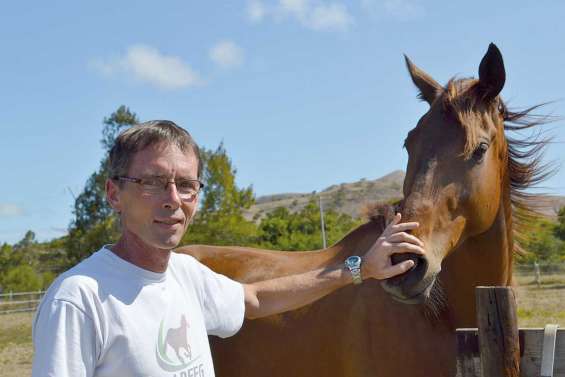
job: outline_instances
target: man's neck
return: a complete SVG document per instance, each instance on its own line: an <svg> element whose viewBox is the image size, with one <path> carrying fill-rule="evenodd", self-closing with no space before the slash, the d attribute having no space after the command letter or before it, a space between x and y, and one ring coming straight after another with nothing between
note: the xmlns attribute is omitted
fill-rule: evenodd
<svg viewBox="0 0 565 377"><path fill-rule="evenodd" d="M162 273L166 271L171 251L152 247L144 243L135 236L131 236L125 233L120 238L117 243L109 247L112 252L121 258L137 266L146 270L158 273Z"/></svg>

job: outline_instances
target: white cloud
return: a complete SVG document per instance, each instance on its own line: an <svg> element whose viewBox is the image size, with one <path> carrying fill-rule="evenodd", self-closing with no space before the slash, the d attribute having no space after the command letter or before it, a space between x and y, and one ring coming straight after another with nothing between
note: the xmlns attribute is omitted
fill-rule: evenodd
<svg viewBox="0 0 565 377"><path fill-rule="evenodd" d="M287 19L296 21L305 27L313 30L322 31L343 31L348 29L354 22L353 16L349 13L345 5L339 2L326 3L319 0L278 0L275 5L267 6L257 0L248 1L248 12L249 18L253 21L265 19L268 15L272 19L279 21Z"/></svg>
<svg viewBox="0 0 565 377"><path fill-rule="evenodd" d="M125 73L139 81L148 83L160 89L171 90L189 87L202 83L201 79L197 73L193 71L191 67L180 58L172 55L165 55L155 48L150 46L142 45L135 45L129 47L124 55L110 60L96 60L91 63L92 67L104 75L111 76L120 73Z"/></svg>
<svg viewBox="0 0 565 377"><path fill-rule="evenodd" d="M406 20L415 18L420 16L424 14L424 8L418 4L414 1L406 0L385 0L384 5L386 11L397 18Z"/></svg>
<svg viewBox="0 0 565 377"><path fill-rule="evenodd" d="M300 19L306 19L307 15L310 10L311 5L309 0L279 0L279 9L284 12L291 14Z"/></svg>
<svg viewBox="0 0 565 377"><path fill-rule="evenodd" d="M335 4L321 5L313 8L311 13L310 24L313 29L320 30L345 30L353 23L353 19L349 14L344 6L340 4L334 3Z"/></svg>
<svg viewBox="0 0 565 377"><path fill-rule="evenodd" d="M0 217L11 217L20 216L24 214L24 209L14 204L8 203L0 203Z"/></svg>
<svg viewBox="0 0 565 377"><path fill-rule="evenodd" d="M403 21L414 19L424 15L425 11L419 0L361 0L361 7L371 15L374 16L385 13Z"/></svg>
<svg viewBox="0 0 565 377"><path fill-rule="evenodd" d="M241 65L243 62L244 57L243 54L243 50L234 43L226 40L218 43L210 49L209 55L211 60L219 66L223 68L229 68Z"/></svg>
<svg viewBox="0 0 565 377"><path fill-rule="evenodd" d="M250 20L254 22L258 22L260 21L265 17L266 13L266 9L263 4L263 3L258 0L252 0L248 2L247 7L247 15Z"/></svg>

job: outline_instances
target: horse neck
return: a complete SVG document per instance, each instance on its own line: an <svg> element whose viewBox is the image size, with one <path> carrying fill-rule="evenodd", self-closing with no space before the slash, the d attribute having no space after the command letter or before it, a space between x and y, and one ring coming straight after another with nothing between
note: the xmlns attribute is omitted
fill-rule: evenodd
<svg viewBox="0 0 565 377"><path fill-rule="evenodd" d="M512 274L513 249L511 204L509 184L507 184L508 189L504 190L501 195L500 206L495 220L490 228L485 232L477 236L468 239L464 242L443 262L440 279L447 301L449 319L453 327L476 327L476 311L475 286L506 286L511 284Z"/></svg>

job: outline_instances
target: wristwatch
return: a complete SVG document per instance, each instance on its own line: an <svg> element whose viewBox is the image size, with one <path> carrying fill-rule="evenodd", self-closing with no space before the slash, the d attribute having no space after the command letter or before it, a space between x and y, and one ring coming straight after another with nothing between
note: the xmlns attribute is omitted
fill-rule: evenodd
<svg viewBox="0 0 565 377"><path fill-rule="evenodd" d="M345 265L351 273L353 279L353 283L356 284L361 284L362 282L361 269L361 264L362 260L360 256L349 256L345 261Z"/></svg>

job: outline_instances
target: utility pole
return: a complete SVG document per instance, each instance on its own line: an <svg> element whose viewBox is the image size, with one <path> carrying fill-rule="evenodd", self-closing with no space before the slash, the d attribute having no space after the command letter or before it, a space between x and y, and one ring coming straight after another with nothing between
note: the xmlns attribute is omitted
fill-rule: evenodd
<svg viewBox="0 0 565 377"><path fill-rule="evenodd" d="M321 195L319 195L319 204L320 210L321 226L322 234L323 248L325 249L327 246L326 242L325 227L324 219L323 208L322 204Z"/></svg>

